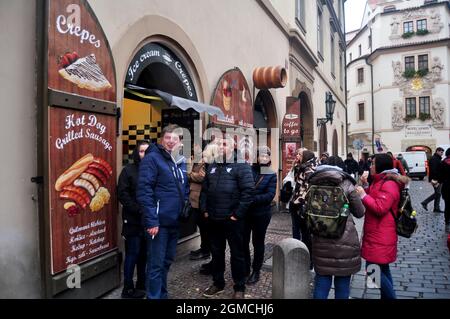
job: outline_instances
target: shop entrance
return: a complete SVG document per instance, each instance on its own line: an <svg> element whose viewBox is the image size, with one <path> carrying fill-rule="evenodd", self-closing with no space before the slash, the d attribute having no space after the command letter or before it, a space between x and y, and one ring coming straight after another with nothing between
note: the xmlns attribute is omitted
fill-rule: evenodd
<svg viewBox="0 0 450 319"><path fill-rule="evenodd" d="M265 130L267 133L267 146L271 149L271 128L275 128L277 124L275 108L275 104L271 95L269 91L265 90L261 90L257 95L254 104L254 109L253 113L254 121L254 127L259 130Z"/></svg>
<svg viewBox="0 0 450 319"><path fill-rule="evenodd" d="M161 143L161 129L170 124L176 124L190 131L191 137L191 155L193 146L194 122L200 118L199 113L192 109L184 111L176 107L170 106L158 96L149 96L130 90L125 89L124 96L122 118L122 164L125 165L131 162L133 152L139 140L148 140L154 143ZM156 43L150 43L141 48L135 56L130 65L126 84L132 84L140 87L159 90L186 99L197 101L197 97L193 83L182 62L168 48ZM196 232L196 225L193 215L190 219L180 225L180 239L187 239Z"/></svg>

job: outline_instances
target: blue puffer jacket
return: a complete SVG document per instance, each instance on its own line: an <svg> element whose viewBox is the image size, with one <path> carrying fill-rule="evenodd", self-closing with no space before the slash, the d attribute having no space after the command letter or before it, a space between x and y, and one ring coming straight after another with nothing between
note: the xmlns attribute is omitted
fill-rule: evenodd
<svg viewBox="0 0 450 319"><path fill-rule="evenodd" d="M179 217L185 201L189 199L189 187L186 167L185 158L181 157L175 161L172 157L160 144L155 147L152 147L149 153L145 156L140 165L137 192L137 199L143 210L143 225L146 229L158 226L167 227L178 227L179 221ZM181 198L180 193L175 182L176 179L179 183L183 198Z"/></svg>
<svg viewBox="0 0 450 319"><path fill-rule="evenodd" d="M258 165L253 165L252 167L253 175L255 183L255 189L252 203L247 214L257 216L263 215L271 211L271 203L276 193L277 180L277 176L275 172L269 167L264 167L268 172L262 172L268 174L261 174L261 167Z"/></svg>

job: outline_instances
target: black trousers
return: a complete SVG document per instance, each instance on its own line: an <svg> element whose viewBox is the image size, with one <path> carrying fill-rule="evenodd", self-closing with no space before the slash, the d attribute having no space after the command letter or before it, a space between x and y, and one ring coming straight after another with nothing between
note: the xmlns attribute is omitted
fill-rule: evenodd
<svg viewBox="0 0 450 319"><path fill-rule="evenodd" d="M246 275L250 274L251 263L250 248L250 238L252 239L252 243L254 250L254 254L252 268L254 272L259 272L261 268L264 261L265 244L265 240L266 232L270 222L272 216L270 212L268 212L261 215L257 216L250 214L249 213L245 220L244 233L244 249L246 269Z"/></svg>
<svg viewBox="0 0 450 319"><path fill-rule="evenodd" d="M231 272L234 283L234 291L245 291L245 266L243 234L244 234L244 220L239 220L235 221L229 220L219 221L213 220L209 220L209 226L211 243L212 261L212 270L214 285L221 289L225 287L224 273L225 271L225 259L226 243L228 242L230 249Z"/></svg>
<svg viewBox="0 0 450 319"><path fill-rule="evenodd" d="M292 224L293 238L300 240L306 245L309 251L311 264L312 264L312 238L306 222L306 218L302 217L303 213L303 205L294 205L290 202L289 209L291 216Z"/></svg>
<svg viewBox="0 0 450 319"><path fill-rule="evenodd" d="M204 216L200 211L200 210L201 209L193 208L193 213L195 214L195 218L197 226L199 227L201 243L200 247L202 251L206 253L210 253L211 251L211 244L209 236L208 225L208 219L204 217Z"/></svg>
<svg viewBox="0 0 450 319"><path fill-rule="evenodd" d="M441 183L438 187L434 187L434 193L424 200L423 203L427 206L429 202L434 201L434 210L436 211L440 210L440 205L441 191L442 185Z"/></svg>

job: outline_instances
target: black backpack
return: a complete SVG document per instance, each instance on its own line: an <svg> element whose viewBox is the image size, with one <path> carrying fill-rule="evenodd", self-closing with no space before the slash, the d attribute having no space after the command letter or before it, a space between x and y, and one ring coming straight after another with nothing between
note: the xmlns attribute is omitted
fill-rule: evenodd
<svg viewBox="0 0 450 319"><path fill-rule="evenodd" d="M418 226L417 220L415 216L416 212L413 208L411 198L407 188L406 188L401 191L399 204L398 209L398 216L396 216L392 213L394 218L396 222L397 230L397 234L402 237L409 238L411 237L413 233L417 230Z"/></svg>

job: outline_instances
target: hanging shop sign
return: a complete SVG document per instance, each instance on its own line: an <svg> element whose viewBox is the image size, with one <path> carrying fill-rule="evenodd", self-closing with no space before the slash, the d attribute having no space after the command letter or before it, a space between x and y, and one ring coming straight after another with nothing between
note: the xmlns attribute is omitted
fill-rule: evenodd
<svg viewBox="0 0 450 319"><path fill-rule="evenodd" d="M300 99L293 97L288 97L286 101L286 112L282 122L282 130L281 134L282 140L282 161L283 179L288 173L292 167L296 157L296 150L301 147L301 134L300 130L301 126L300 111Z"/></svg>
<svg viewBox="0 0 450 319"><path fill-rule="evenodd" d="M253 110L252 101L248 84L242 72L237 68L236 68L224 73L220 79L213 95L212 105L220 107L224 114L224 119L218 119L217 116L213 116L212 122L220 124L227 124L250 128L253 128Z"/></svg>
<svg viewBox="0 0 450 319"><path fill-rule="evenodd" d="M112 102L116 102L116 79L109 46L105 36L95 16L91 14L84 0L62 0L49 2L48 45L48 88L59 91Z"/></svg>
<svg viewBox="0 0 450 319"><path fill-rule="evenodd" d="M154 63L158 63L166 65L172 71L182 84L188 99L197 101L197 97L194 84L188 72L182 62L168 49L156 43L148 43L141 48L134 56L128 68L127 73L126 82L130 84L137 84L140 75L145 69L145 68Z"/></svg>
<svg viewBox="0 0 450 319"><path fill-rule="evenodd" d="M86 0L49 0L48 5L48 40L47 57L48 93L47 126L48 157L44 161L47 165L49 186L45 193L49 200L47 222L49 226L50 247L47 247L51 262L49 268L52 275L65 271L69 267L95 258L117 248L117 217L118 207L116 195L116 94L116 83L114 62L109 44L103 31Z"/></svg>
<svg viewBox="0 0 450 319"><path fill-rule="evenodd" d="M117 211L115 185L116 178L114 169L116 165L115 119L111 116L77 111L55 107L50 107L49 145L51 162L49 166L50 178L50 203L52 258L52 274L65 270L69 266L91 259L116 247L116 227Z"/></svg>

